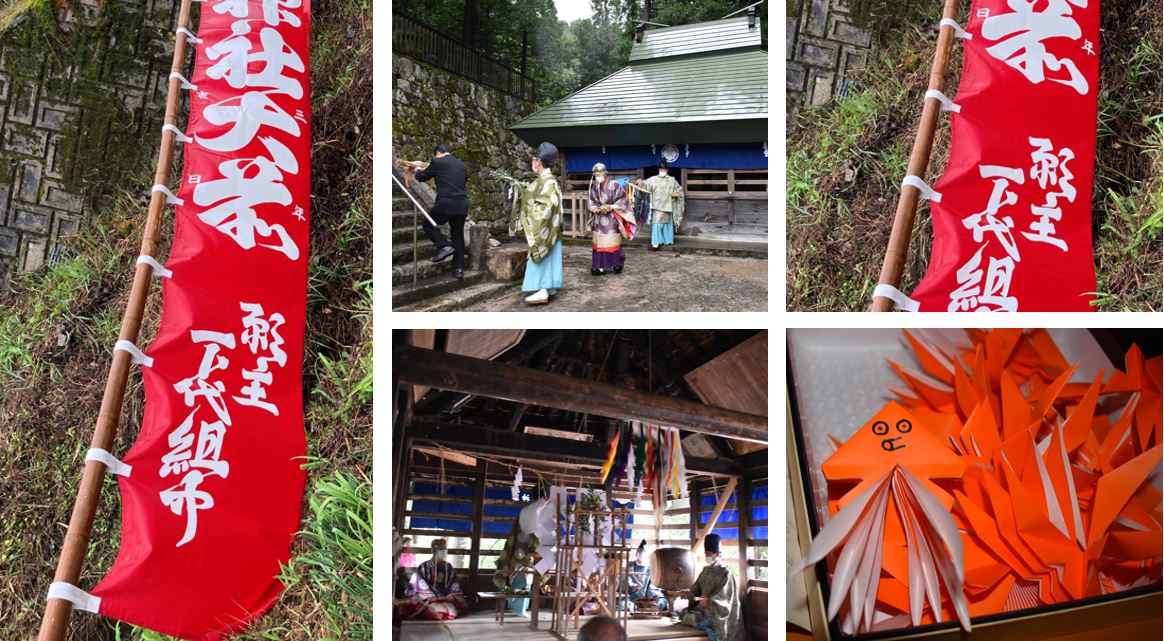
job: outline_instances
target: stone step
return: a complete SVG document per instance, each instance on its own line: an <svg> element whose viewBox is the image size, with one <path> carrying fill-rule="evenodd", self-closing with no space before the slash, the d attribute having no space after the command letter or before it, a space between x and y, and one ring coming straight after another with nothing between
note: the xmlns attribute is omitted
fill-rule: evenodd
<svg viewBox="0 0 1164 641"><path fill-rule="evenodd" d="M416 211L409 201L405 206L398 206L394 203L392 211L391 219L393 227L399 225L403 226L412 224L414 213L417 225L421 224L424 219L424 215L418 211Z"/></svg>
<svg viewBox="0 0 1164 641"><path fill-rule="evenodd" d="M411 262L413 258L412 236L410 232L405 239L398 243L393 242L392 249L392 265L400 265ZM422 232L418 232L417 239L417 256L419 261L427 261L437 253L437 249ZM447 261L452 261L450 257Z"/></svg>
<svg viewBox="0 0 1164 641"><path fill-rule="evenodd" d="M513 282L500 282L489 280L483 280L475 284L467 287L456 289L410 304L394 308L394 311L439 312L458 311L477 303L501 294L517 284Z"/></svg>
<svg viewBox="0 0 1164 641"><path fill-rule="evenodd" d="M449 274L452 269L452 258L439 263L433 263L427 259L416 262L415 269L418 282L426 279ZM413 277L413 264L410 259L398 263L394 261L392 269L392 282L394 286L403 284L412 285ZM465 263L467 266L470 262L468 253L466 253Z"/></svg>
<svg viewBox="0 0 1164 641"><path fill-rule="evenodd" d="M411 247L414 226L401 223L399 226L393 224L391 235L391 241L394 246L401 243L406 243ZM429 242L421 227L415 225L417 240L418 244L422 242Z"/></svg>
<svg viewBox="0 0 1164 641"><path fill-rule="evenodd" d="M417 304L446 295L451 292L468 288L481 283L488 277L487 271L466 271L463 279L455 279L450 275L442 274L422 279L414 286L411 281L411 272L406 282L396 283L396 267L393 271L392 304L394 309ZM448 262L440 264L448 268ZM419 308L414 311L425 311Z"/></svg>

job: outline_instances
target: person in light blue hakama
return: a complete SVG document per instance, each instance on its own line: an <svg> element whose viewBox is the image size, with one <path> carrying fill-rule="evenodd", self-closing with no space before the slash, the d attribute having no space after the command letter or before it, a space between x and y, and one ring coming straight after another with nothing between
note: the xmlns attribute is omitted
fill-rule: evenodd
<svg viewBox="0 0 1164 641"><path fill-rule="evenodd" d="M684 208L684 199L682 188L674 178L668 175L668 164L664 159L660 165L658 174L640 183L650 193L651 241L651 250L656 252L661 245L674 245L674 232L682 223Z"/></svg>
<svg viewBox="0 0 1164 641"><path fill-rule="evenodd" d="M534 181L527 183L519 183L520 197L515 201L510 220L509 229L511 235L522 234L530 246L522 292L529 294L523 301L528 304L545 304L562 286L563 281L561 232L563 223L560 186L550 170L558 156L557 147L545 141L537 149L531 159L531 168L536 176Z"/></svg>
<svg viewBox="0 0 1164 641"><path fill-rule="evenodd" d="M533 294L545 289L548 295L555 295L563 285L562 243L560 239L555 242L549 254L539 262L528 260L522 288L523 293Z"/></svg>

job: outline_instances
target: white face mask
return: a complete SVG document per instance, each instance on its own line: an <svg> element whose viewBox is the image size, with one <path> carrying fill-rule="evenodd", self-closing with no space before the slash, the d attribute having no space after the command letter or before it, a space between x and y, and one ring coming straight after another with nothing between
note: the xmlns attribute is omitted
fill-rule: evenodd
<svg viewBox="0 0 1164 641"><path fill-rule="evenodd" d="M659 175L662 176L666 176L668 175L668 171L666 169L662 169L659 171Z"/></svg>
<svg viewBox="0 0 1164 641"><path fill-rule="evenodd" d="M434 558L438 561L445 561L447 557L447 550L436 550L434 553Z"/></svg>
<svg viewBox="0 0 1164 641"><path fill-rule="evenodd" d="M595 178L595 182L599 183L600 184L604 182L606 177L605 175L596 175Z"/></svg>

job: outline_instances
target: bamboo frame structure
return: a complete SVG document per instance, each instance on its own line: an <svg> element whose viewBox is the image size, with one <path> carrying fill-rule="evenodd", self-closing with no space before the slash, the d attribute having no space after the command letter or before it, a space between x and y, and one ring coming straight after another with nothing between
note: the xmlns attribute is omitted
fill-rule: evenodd
<svg viewBox="0 0 1164 641"><path fill-rule="evenodd" d="M576 503L565 507L566 515L562 514L562 496L556 498L555 525L557 540L553 609L550 633L559 639L567 641L580 626L581 610L584 602L591 597L595 598L602 612L614 619L625 632L629 617L628 608L619 608L620 589L627 577L631 549L627 544L627 522L630 510L606 507L596 510L584 510ZM581 523L593 519L597 531L597 519L610 518L609 542L605 542L598 531L591 533L594 543L586 543ZM594 549L603 558L603 570L585 577L581 569L584 549ZM614 537L616 529L620 532L619 538Z"/></svg>
<svg viewBox="0 0 1164 641"><path fill-rule="evenodd" d="M105 463L87 460L55 572L53 581L77 585L90 539L106 469ZM114 351L90 447L111 451L115 440L131 363L131 356L123 351ZM141 327L144 310L154 270L149 264L139 263L136 267L130 295L122 320L119 339L136 343ZM54 598L47 601L37 639L41 641L63 641L72 611L72 603L64 599ZM155 256L167 195L155 190L151 196L140 252L144 256ZM189 26L192 0L183 0L179 12L171 72L181 74L186 57L187 33ZM154 184L168 185L173 167L174 149L177 133L163 129ZM181 102L181 79L170 76L164 123L175 126Z"/></svg>
<svg viewBox="0 0 1164 641"><path fill-rule="evenodd" d="M899 287L908 255L910 239L914 225L920 192L914 186L903 186L898 201L890 237L879 277L878 283ZM908 165L907 175L925 179L940 111L940 102L926 98ZM929 90L945 91L949 60L955 35L955 29L947 23L940 26L935 56L932 64L928 86ZM894 311L894 302L888 298L879 296L874 298L870 311L885 312ZM956 20L960 5L959 0L945 0L942 19Z"/></svg>

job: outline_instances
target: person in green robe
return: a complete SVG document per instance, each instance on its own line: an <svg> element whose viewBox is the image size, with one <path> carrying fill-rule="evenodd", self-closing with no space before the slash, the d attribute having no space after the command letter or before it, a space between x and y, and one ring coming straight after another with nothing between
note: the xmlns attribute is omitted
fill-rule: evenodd
<svg viewBox="0 0 1164 641"><path fill-rule="evenodd" d="M683 596L692 599L692 603L680 616L681 623L705 630L710 641L742 641L742 619L741 608L737 593L737 582L727 567L722 564L720 549L720 535L709 534L705 540L704 547L707 565L703 568L690 590L684 591Z"/></svg>
<svg viewBox="0 0 1164 641"><path fill-rule="evenodd" d="M666 160L661 160L658 175L639 182L650 194L651 240L651 250L656 252L661 244L674 245L674 233L682 224L685 200L682 188L676 180L669 175L669 168Z"/></svg>
<svg viewBox="0 0 1164 641"><path fill-rule="evenodd" d="M561 189L551 169L558 156L558 149L550 142L542 142L531 159L531 167L537 178L529 183L519 183L520 197L515 201L508 230L513 237L522 232L529 245L529 253L522 290L529 295L524 299L527 304L545 304L562 286L563 279L561 234L563 221Z"/></svg>

